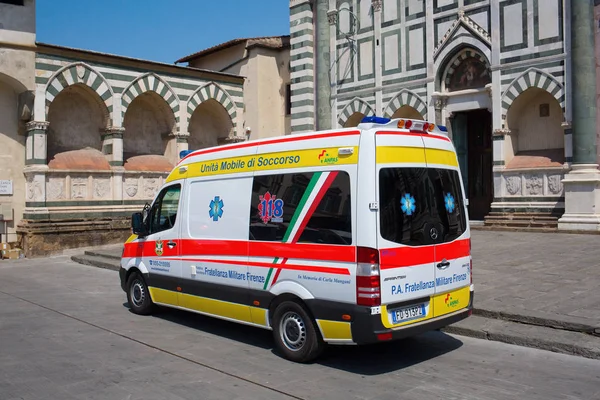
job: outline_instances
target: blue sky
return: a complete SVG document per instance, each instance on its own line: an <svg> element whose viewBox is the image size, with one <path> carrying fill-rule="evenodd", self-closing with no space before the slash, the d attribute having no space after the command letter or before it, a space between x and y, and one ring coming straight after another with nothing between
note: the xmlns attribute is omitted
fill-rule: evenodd
<svg viewBox="0 0 600 400"><path fill-rule="evenodd" d="M170 63L184 56L214 45L239 37L289 35L289 1L284 0L96 0L37 0L37 42L54 44Z"/></svg>

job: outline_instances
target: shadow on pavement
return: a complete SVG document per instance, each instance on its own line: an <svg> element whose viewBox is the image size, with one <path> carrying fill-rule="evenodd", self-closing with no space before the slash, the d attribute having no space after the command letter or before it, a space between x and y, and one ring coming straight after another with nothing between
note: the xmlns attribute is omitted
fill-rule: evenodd
<svg viewBox="0 0 600 400"><path fill-rule="evenodd" d="M440 356L458 349L464 344L460 340L439 331L434 331L414 337L392 342L358 346L328 346L325 352L315 363L323 366L361 375L378 375L400 370ZM176 309L160 308L152 317L158 318L210 334L266 350L270 350L275 355L282 357L274 346L272 332L262 329ZM128 309L127 302L123 304Z"/></svg>

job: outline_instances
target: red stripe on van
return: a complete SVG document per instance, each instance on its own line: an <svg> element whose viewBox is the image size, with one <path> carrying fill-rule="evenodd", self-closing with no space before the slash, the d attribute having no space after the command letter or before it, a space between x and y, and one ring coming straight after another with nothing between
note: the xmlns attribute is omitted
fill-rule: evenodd
<svg viewBox="0 0 600 400"><path fill-rule="evenodd" d="M436 254L436 262L442 261L443 259L450 260L464 257L468 257L470 254L470 247L468 239L465 239L453 242L437 245L435 250Z"/></svg>
<svg viewBox="0 0 600 400"><path fill-rule="evenodd" d="M434 246L420 246L416 247L406 246L380 250L380 269L388 269L406 267L434 262L434 253L435 249Z"/></svg>
<svg viewBox="0 0 600 400"><path fill-rule="evenodd" d="M394 248L380 250L380 269L387 269L398 268L437 262L444 259L451 260L463 257L468 257L470 253L469 239L464 239L457 241L435 245L413 247L409 246L405 246Z"/></svg>
<svg viewBox="0 0 600 400"><path fill-rule="evenodd" d="M447 137L430 134L419 133L413 132L409 132L389 131L377 131L376 134L391 135L401 135L408 136L423 137L442 140L450 142L451 140Z"/></svg>
<svg viewBox="0 0 600 400"><path fill-rule="evenodd" d="M222 240L199 240L188 239L184 240L173 240L178 246L170 250L167 245L168 240L163 240L163 256L172 256L176 255L189 256L231 256L272 257L328 261L351 262L356 262L356 248L351 246L313 244L304 243L292 244L277 242L242 241ZM156 241L147 241L145 242L134 242L125 244L123 256L132 258L146 256L156 257Z"/></svg>
<svg viewBox="0 0 600 400"><path fill-rule="evenodd" d="M277 242L250 242L250 249L249 253L251 257L272 257L300 259L310 259L326 261L356 262L356 248L353 246L310 244L292 244ZM278 267L275 263L274 267Z"/></svg>
<svg viewBox="0 0 600 400"><path fill-rule="evenodd" d="M351 131L316 134L298 137L293 135L287 137L263 141L247 142L217 147L201 150L199 150L189 154L181 160L179 161L178 165L189 157L212 153L249 147L283 143L297 141L310 140L312 139L327 138L345 136L351 136L361 134L358 130Z"/></svg>

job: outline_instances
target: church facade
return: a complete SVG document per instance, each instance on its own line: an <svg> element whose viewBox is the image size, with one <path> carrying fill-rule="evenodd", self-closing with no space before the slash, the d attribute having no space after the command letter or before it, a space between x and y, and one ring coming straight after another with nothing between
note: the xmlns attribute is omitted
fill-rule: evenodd
<svg viewBox="0 0 600 400"><path fill-rule="evenodd" d="M457 151L469 204L470 218L488 225L521 227L600 230L600 181L598 170L595 79L593 1L547 0L290 0L292 132L356 126L365 115L426 119L447 126ZM570 32L575 20L584 28L576 38ZM575 82L572 75L581 73Z"/></svg>

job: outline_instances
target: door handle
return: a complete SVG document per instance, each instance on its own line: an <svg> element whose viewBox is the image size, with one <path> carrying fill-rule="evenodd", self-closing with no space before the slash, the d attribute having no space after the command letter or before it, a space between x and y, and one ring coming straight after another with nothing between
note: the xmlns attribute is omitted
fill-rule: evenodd
<svg viewBox="0 0 600 400"><path fill-rule="evenodd" d="M437 266L438 269L443 270L447 269L450 265L450 262L445 259L443 259L442 262L438 263Z"/></svg>
<svg viewBox="0 0 600 400"><path fill-rule="evenodd" d="M172 241L169 241L167 244L170 249L174 248L176 246L176 242Z"/></svg>

